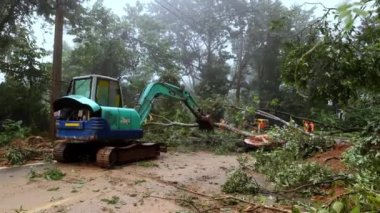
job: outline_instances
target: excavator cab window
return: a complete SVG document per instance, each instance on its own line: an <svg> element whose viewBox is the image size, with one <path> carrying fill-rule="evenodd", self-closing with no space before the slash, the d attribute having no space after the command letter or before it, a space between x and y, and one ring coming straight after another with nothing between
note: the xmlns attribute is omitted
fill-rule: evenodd
<svg viewBox="0 0 380 213"><path fill-rule="evenodd" d="M110 82L108 80L98 79L97 83L96 100L97 103L102 106L108 106L109 100L109 86Z"/></svg>
<svg viewBox="0 0 380 213"><path fill-rule="evenodd" d="M100 105L102 106L121 107L121 100L120 89L118 83L118 82L105 79L98 78L97 82L96 95L95 101Z"/></svg>
<svg viewBox="0 0 380 213"><path fill-rule="evenodd" d="M81 79L76 79L71 82L70 85L69 89L68 94L73 94L83 96L89 98L90 98L91 92L91 78L85 78Z"/></svg>

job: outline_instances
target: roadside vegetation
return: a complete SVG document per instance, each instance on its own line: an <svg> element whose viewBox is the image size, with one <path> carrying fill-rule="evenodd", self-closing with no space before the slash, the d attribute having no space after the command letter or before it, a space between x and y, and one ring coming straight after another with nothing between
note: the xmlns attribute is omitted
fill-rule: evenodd
<svg viewBox="0 0 380 213"><path fill-rule="evenodd" d="M33 160L40 160L51 161L52 157L51 149L54 143L49 139L38 136L32 136L30 132L30 128L26 127L21 121L15 121L7 119L2 123L1 129L3 130L0 133L0 142L1 164L20 165Z"/></svg>
<svg viewBox="0 0 380 213"><path fill-rule="evenodd" d="M323 212L366 212L377 211L380 207L379 180L379 157L378 151L379 133L378 124L371 122L360 136L341 143L349 144L349 148L341 155L329 156L324 161L335 159L335 164L344 164L344 169L336 171L331 165L313 161L313 155L330 150L339 145L332 141L334 137L328 136L307 136L291 128L275 128L270 131L271 139L276 140L284 140L288 142L283 146L270 151L259 150L251 153L253 160L244 159L239 161L240 167L235 170L223 186L223 192L249 194L255 196L261 193L268 193L263 186L256 185L251 189L252 183L256 182L248 175L254 172L264 173L269 181L275 184L275 189L271 193L278 196L280 203L291 205L294 211ZM310 198L310 202L300 202L297 198ZM318 143L312 142L318 139Z"/></svg>

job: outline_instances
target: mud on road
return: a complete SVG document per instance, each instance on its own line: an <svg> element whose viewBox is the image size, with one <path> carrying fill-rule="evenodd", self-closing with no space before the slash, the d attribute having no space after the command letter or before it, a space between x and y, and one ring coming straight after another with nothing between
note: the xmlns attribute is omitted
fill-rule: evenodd
<svg viewBox="0 0 380 213"><path fill-rule="evenodd" d="M221 185L225 182L228 172L239 165L235 156L216 155L206 152L200 152L182 153L171 152L162 154L159 158L149 161L136 163L118 167L111 170L106 170L99 168L92 164L62 164L58 163L35 166L26 166L15 168L0 169L0 212L9 212L21 211L34 212L192 212L200 208L212 207L211 201L202 200L202 206L191 206L192 202L201 199L193 194L179 189L175 186L185 187L198 192L212 195L221 193ZM57 181L47 180L43 178L29 178L32 170L38 173L49 167L57 167L66 174L63 179Z"/></svg>

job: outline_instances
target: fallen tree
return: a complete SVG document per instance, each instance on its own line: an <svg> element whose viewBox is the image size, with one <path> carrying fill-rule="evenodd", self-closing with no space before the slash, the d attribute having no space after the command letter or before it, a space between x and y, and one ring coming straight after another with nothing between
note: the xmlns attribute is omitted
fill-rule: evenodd
<svg viewBox="0 0 380 213"><path fill-rule="evenodd" d="M251 137L255 135L254 134L244 130L239 129L230 125L229 124L220 122L221 123L212 123L212 125L221 129L231 131L237 134L242 135L247 137ZM144 125L157 125L167 127L171 126L188 127L196 127L200 126L196 123L188 123L174 122L175 121L166 123L160 122L149 122Z"/></svg>
<svg viewBox="0 0 380 213"><path fill-rule="evenodd" d="M159 117L167 121L168 122L148 122L144 124L147 125L157 125L167 127L174 126L185 127L189 127L189 128L193 127L197 127L200 126L196 123L184 123L173 121L161 116L153 115L154 116ZM247 137L252 137L256 135L252 133L235 127L225 122L213 122L212 125L221 129L231 131L239 135L241 135ZM309 133L304 131L303 129L296 126L292 125L288 122L272 114L260 110L256 110L256 114L266 117L270 119L278 121L284 124L285 126L297 129L299 131L307 135L311 136L312 134Z"/></svg>

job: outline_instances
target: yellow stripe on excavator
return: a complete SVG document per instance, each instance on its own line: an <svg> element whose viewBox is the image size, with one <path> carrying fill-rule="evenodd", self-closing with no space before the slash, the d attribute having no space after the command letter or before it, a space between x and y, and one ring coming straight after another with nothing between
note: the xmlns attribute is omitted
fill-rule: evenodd
<svg viewBox="0 0 380 213"><path fill-rule="evenodd" d="M68 127L79 127L80 125L80 123L65 123L65 126Z"/></svg>

